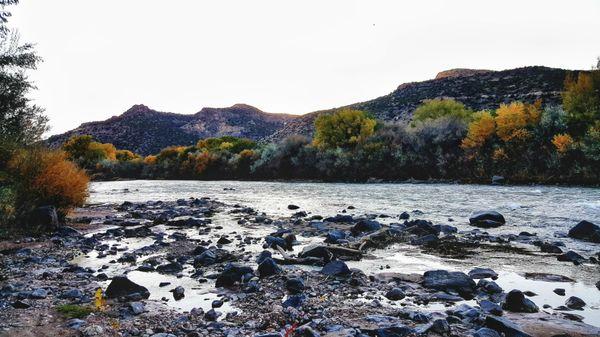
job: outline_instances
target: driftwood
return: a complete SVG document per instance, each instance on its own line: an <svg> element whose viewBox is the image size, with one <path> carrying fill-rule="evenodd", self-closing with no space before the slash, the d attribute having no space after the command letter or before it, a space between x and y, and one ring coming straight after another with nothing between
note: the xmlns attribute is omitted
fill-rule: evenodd
<svg viewBox="0 0 600 337"><path fill-rule="evenodd" d="M305 265L324 265L324 260L320 258L313 257L297 258L289 256L280 246L276 246L276 248L279 252L282 255L283 259L272 258L276 263L284 265L292 265L296 264Z"/></svg>

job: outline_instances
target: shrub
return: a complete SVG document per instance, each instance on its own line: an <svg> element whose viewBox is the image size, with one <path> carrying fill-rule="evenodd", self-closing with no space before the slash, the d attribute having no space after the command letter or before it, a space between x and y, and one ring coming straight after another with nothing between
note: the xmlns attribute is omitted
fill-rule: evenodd
<svg viewBox="0 0 600 337"><path fill-rule="evenodd" d="M565 90L562 95L564 109L567 113L567 118L569 126L570 132L578 137L583 135L589 126L595 121L600 119L600 70L596 70L590 73L580 72L576 79L570 75L565 79Z"/></svg>
<svg viewBox="0 0 600 337"><path fill-rule="evenodd" d="M345 108L332 114L321 114L315 121L315 136L313 142L314 145L320 148L352 148L358 144L363 142L375 132L376 120L368 116L362 111Z"/></svg>
<svg viewBox="0 0 600 337"><path fill-rule="evenodd" d="M419 106L415 111L413 117L413 122L422 122L428 120L435 120L444 117L453 117L466 123L470 121L474 112L469 109L463 104L452 99L431 99Z"/></svg>
<svg viewBox="0 0 600 337"><path fill-rule="evenodd" d="M37 207L45 205L51 205L56 207L59 214L64 215L74 207L83 205L86 199L89 179L85 172L67 159L67 155L62 151L35 148L17 151L11 159L8 165L9 172L12 178L15 195L15 209L18 216L25 215Z"/></svg>
<svg viewBox="0 0 600 337"><path fill-rule="evenodd" d="M86 317L94 311L93 307L86 305L63 304L65 305L60 305L56 307L56 310L68 318L74 318L81 319Z"/></svg>
<svg viewBox="0 0 600 337"><path fill-rule="evenodd" d="M515 139L523 139L526 135L527 131L525 127L539 123L540 113L539 107L541 102L532 105L519 102L513 102L509 104L501 104L497 110L495 119L496 125L496 132L499 138L504 141L509 141Z"/></svg>
<svg viewBox="0 0 600 337"><path fill-rule="evenodd" d="M566 134L557 134L552 138L552 142L556 149L558 153L564 153L571 149L574 143L573 139L570 135Z"/></svg>
<svg viewBox="0 0 600 337"><path fill-rule="evenodd" d="M496 123L491 113L486 111L482 111L475 114L472 121L469 126L466 138L463 141L461 146L466 149L480 148L485 144L487 140L491 138L494 134L496 129Z"/></svg>

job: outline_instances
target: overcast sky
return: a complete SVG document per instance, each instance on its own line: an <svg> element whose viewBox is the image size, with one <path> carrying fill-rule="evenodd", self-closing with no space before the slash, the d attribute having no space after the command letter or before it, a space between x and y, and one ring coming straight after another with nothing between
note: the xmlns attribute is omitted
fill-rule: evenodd
<svg viewBox="0 0 600 337"><path fill-rule="evenodd" d="M131 105L140 103L161 111L193 114L203 107L223 107L246 102L265 111L300 114L370 99L389 93L402 83L433 78L441 70L460 67L494 69L504 69L530 65L541 65L574 69L589 69L600 54L600 0L556 1L506 1L436 1L268 0L210 1L96 0L21 0L21 4L12 8L11 25L19 29L23 41L34 42L44 62L31 76L39 88L33 95L36 103L46 108L53 134L71 129L86 121L102 120L127 110Z"/></svg>

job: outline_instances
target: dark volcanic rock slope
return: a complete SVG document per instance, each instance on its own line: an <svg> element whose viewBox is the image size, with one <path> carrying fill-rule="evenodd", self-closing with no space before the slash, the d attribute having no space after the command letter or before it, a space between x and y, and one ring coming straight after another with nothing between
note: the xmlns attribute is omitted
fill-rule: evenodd
<svg viewBox="0 0 600 337"><path fill-rule="evenodd" d="M155 111L143 105L135 105L120 116L116 116L104 121L85 123L77 128L66 133L50 137L47 142L54 147L58 147L71 136L87 134L91 135L98 141L111 143L120 149L127 149L144 155L156 153L167 146L176 145L190 145L202 138L223 136L227 135L248 138L257 140L268 136L283 127L285 123L295 117L291 115L266 113L249 105L237 104L228 108L204 108L198 113L191 115L169 113Z"/></svg>
<svg viewBox="0 0 600 337"><path fill-rule="evenodd" d="M495 109L499 104L514 101L532 102L539 98L543 100L544 104L555 104L560 102L560 94L562 90L567 70L542 67L526 67L501 71L489 71L481 70L469 71L465 69L454 70L449 77L442 71L443 76L432 80L402 84L396 90L389 94L369 101L353 104L347 107L365 110L382 120L400 122L410 120L413 110L425 100L436 98L453 98L463 103L474 110ZM312 135L314 121L319 114L328 113L334 110L325 110L303 115L287 124L280 130L268 138L268 140L280 140L292 134Z"/></svg>

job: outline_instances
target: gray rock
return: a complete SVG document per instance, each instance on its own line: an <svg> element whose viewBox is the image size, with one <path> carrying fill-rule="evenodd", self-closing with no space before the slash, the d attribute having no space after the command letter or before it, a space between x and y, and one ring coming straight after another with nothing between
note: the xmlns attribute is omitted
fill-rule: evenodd
<svg viewBox="0 0 600 337"><path fill-rule="evenodd" d="M501 333L504 333L506 337L532 337L532 336L524 332L519 325L505 318L495 316L491 315L488 315L485 320L485 326L494 330Z"/></svg>
<svg viewBox="0 0 600 337"><path fill-rule="evenodd" d="M496 272L491 269L487 268L475 268L468 272L469 276L474 279L483 279L488 278L497 279L498 275Z"/></svg>
<svg viewBox="0 0 600 337"><path fill-rule="evenodd" d="M469 219L470 224L477 227L486 228L492 228L501 226L505 224L505 220L502 214L495 211L479 211L472 214Z"/></svg>
<svg viewBox="0 0 600 337"><path fill-rule="evenodd" d="M553 290L553 292L560 296L565 296L566 292L565 289L561 288L557 288Z"/></svg>
<svg viewBox="0 0 600 337"><path fill-rule="evenodd" d="M185 297L185 289L181 286L177 286L177 287L169 291L172 292L174 299L177 301Z"/></svg>
<svg viewBox="0 0 600 337"><path fill-rule="evenodd" d="M322 268L321 273L325 275L332 276L345 276L349 274L350 274L350 270L347 265L342 261L336 260L328 263Z"/></svg>
<svg viewBox="0 0 600 337"><path fill-rule="evenodd" d="M131 310L134 315L138 315L144 312L145 312L145 307L143 303L141 302L131 302L130 301L129 306Z"/></svg>
<svg viewBox="0 0 600 337"><path fill-rule="evenodd" d="M473 334L473 337L502 337L499 333L494 330L487 328L482 328L478 330Z"/></svg>
<svg viewBox="0 0 600 337"><path fill-rule="evenodd" d="M401 288L393 288L385 294L385 297L390 300L395 301L405 298L405 295Z"/></svg>
<svg viewBox="0 0 600 337"><path fill-rule="evenodd" d="M569 297L565 303L565 304L568 308L578 310L582 310L586 305L586 303L581 299L575 296L570 296L572 297Z"/></svg>
<svg viewBox="0 0 600 337"><path fill-rule="evenodd" d="M575 226L569 230L568 235L569 237L581 240L593 242L600 243L600 227L588 221L583 220Z"/></svg>
<svg viewBox="0 0 600 337"><path fill-rule="evenodd" d="M43 299L47 297L48 293L45 289L41 288L36 288L38 289L33 290L30 295L29 297L33 299Z"/></svg>
<svg viewBox="0 0 600 337"><path fill-rule="evenodd" d="M257 271L259 275L260 278L263 278L278 274L283 272L283 271L277 264L273 259L268 257L263 260L258 266Z"/></svg>
<svg viewBox="0 0 600 337"><path fill-rule="evenodd" d="M287 280L285 285L287 290L292 294L299 294L303 292L305 287L303 280L299 278L291 278Z"/></svg>
<svg viewBox="0 0 600 337"><path fill-rule="evenodd" d="M148 289L131 281L125 276L115 276L111 281L105 292L107 298L111 298L126 297L131 296L135 294L139 294L143 298L147 299L150 295Z"/></svg>
<svg viewBox="0 0 600 337"><path fill-rule="evenodd" d="M451 272L443 270L435 270L431 271L424 272L423 282L423 286L427 288L444 291L455 291L465 298L471 298L476 286L475 282L467 275L461 272Z"/></svg>
<svg viewBox="0 0 600 337"><path fill-rule="evenodd" d="M510 291L507 295L502 305L502 308L509 311L514 312L534 313L539 311L539 308L530 300L526 298L524 294L520 291L515 289Z"/></svg>

